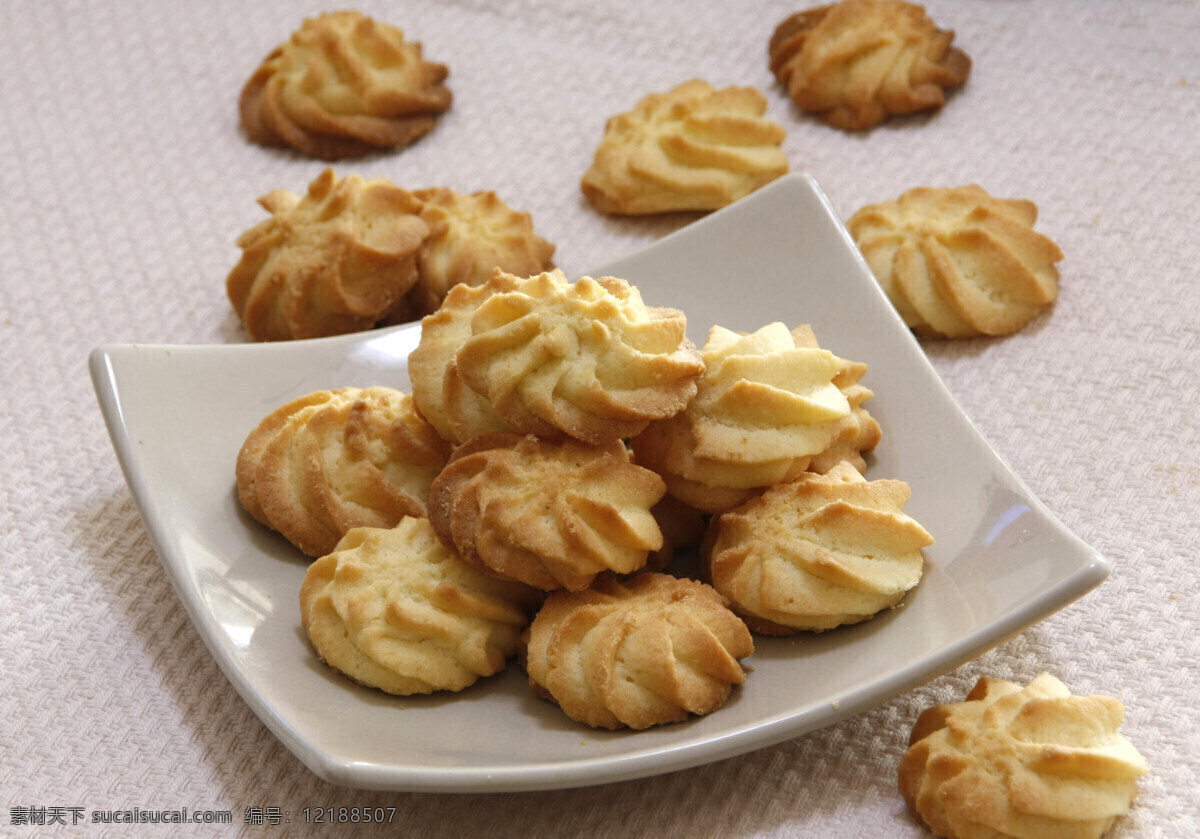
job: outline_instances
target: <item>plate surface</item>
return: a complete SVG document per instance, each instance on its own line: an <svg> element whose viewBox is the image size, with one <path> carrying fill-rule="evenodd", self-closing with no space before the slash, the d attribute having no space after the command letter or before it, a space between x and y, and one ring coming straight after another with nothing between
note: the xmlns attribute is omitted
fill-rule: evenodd
<svg viewBox="0 0 1200 839"><path fill-rule="evenodd" d="M909 512L935 536L922 581L899 608L861 625L793 639L757 639L749 678L723 709L707 717L641 732L592 732L532 695L516 666L459 694L400 699L350 683L317 661L300 626L298 592L308 561L245 514L235 497L234 462L246 435L279 404L316 389L380 384L407 390L406 358L420 336L416 325L312 341L218 346L105 345L90 354L92 378L121 466L157 551L189 615L224 673L269 729L315 773L342 786L415 791L512 791L571 787L631 779L695 766L773 744L868 709L979 654L1086 593L1108 575L1108 563L1062 526L1018 480L964 416L874 281L828 201L811 178L795 173L591 275L612 274L636 283L647 303L684 309L693 341L702 345L711 324L750 331L772 321L812 324L823 348L870 366L863 382L876 394L867 406L883 428L883 440L869 464L868 478L901 478L913 487Z"/></svg>

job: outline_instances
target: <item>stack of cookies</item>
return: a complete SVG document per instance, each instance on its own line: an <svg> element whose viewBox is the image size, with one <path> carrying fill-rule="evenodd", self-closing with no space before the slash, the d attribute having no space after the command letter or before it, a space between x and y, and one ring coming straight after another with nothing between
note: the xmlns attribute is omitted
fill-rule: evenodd
<svg viewBox="0 0 1200 839"><path fill-rule="evenodd" d="M534 233L530 214L513 210L492 192L461 193L442 187L409 191L384 178L338 177L328 168L311 182L304 196L277 188L258 200L272 216L242 234L237 241L243 255L226 280L227 295L250 337L258 342L326 337L412 320L436 310L453 285L484 283L496 267L523 274L550 269L555 246Z"/></svg>
<svg viewBox="0 0 1200 839"><path fill-rule="evenodd" d="M909 489L901 481L867 481L861 473L881 431L867 410L866 366L821 349L811 329L774 323L747 335L716 326L702 349L688 341L683 311L645 305L637 288L616 277L568 279L557 270L520 277L497 269L485 283L455 285L422 324L420 343L410 356L411 394L384 388L313 393L278 409L250 434L238 463L239 493L251 514L315 557L301 593L302 620L321 659L362 683L398 694L461 689L519 654L533 690L588 726L640 729L715 711L747 677L740 661L754 652L752 632L775 635L831 629L893 607L919 580L929 534L903 512ZM670 574L672 554L682 549L700 549L702 580ZM289 487L290 513L283 516L266 488Z"/></svg>

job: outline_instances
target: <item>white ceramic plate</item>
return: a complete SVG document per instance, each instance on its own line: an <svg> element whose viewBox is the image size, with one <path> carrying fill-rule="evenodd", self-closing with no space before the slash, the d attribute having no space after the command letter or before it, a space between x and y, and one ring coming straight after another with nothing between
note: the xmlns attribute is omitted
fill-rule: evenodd
<svg viewBox="0 0 1200 839"><path fill-rule="evenodd" d="M89 361L96 391L126 479L167 572L198 631L227 677L266 725L315 773L335 783L357 787L421 791L508 791L571 787L630 779L694 766L774 744L862 711L963 663L1084 594L1107 577L1108 563L1056 521L993 452L955 403L874 281L825 196L808 176L791 175L635 254L592 272L619 276L637 284L647 303L684 309L693 341L701 345L711 324L751 331L770 321L812 324L822 345L840 356L869 363L870 410L885 431L867 476L905 479L913 489L908 511L934 535L923 580L900 608L855 627L790 639L757 639L748 680L723 709L707 717L637 733L589 731L532 695L516 666L459 694L400 699L354 685L317 661L301 628L297 594L308 563L295 549L245 515L236 498L234 462L247 433L276 406L314 389L380 384L407 389L406 357L419 338L419 327L409 326L327 339L264 345L188 346L107 345L94 350Z"/></svg>

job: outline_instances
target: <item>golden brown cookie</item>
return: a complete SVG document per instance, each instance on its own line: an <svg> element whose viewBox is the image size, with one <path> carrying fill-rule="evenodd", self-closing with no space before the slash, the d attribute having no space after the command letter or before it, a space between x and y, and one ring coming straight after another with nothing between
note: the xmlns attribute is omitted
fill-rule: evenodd
<svg viewBox="0 0 1200 839"><path fill-rule="evenodd" d="M851 410L849 415L839 420L835 438L830 446L810 459L807 470L824 475L841 462L849 462L861 473L865 474L867 466L865 456L871 454L882 439L882 429L863 405L875 394L860 382L868 370L868 364L841 359L841 366L832 381L846 398ZM807 347L818 348L819 344L811 326L803 325L791 331L796 347Z"/></svg>
<svg viewBox="0 0 1200 839"><path fill-rule="evenodd" d="M285 190L274 190L258 200L272 217L243 233L236 241L243 255L226 280L228 297L251 338L258 341L316 338L372 328L416 283L418 252L430 229L420 216L421 202L383 177L365 180L354 174L338 180L332 169L326 169L311 184L303 197Z"/></svg>
<svg viewBox="0 0 1200 839"><path fill-rule="evenodd" d="M441 541L480 569L546 590L587 588L602 571L628 575L644 566L650 553L663 547L663 537L651 510L666 492L659 476L632 463L623 442L616 440L596 446L570 439L546 440L513 434L489 434L476 437L461 446L432 485L428 514Z"/></svg>
<svg viewBox="0 0 1200 839"><path fill-rule="evenodd" d="M450 447L416 411L409 394L381 387L313 393L269 415L247 439L238 460L239 493L250 512L310 556L326 554L353 527L391 527L404 516L424 516L430 487L449 455Z"/></svg>
<svg viewBox="0 0 1200 839"><path fill-rule="evenodd" d="M422 246L418 266L418 281L408 295L407 307L419 317L437 310L450 288L459 283L475 286L483 285L497 269L523 278L553 269L552 257L556 246L534 233L531 215L511 209L493 192L460 193L445 188L419 189L413 194L423 203L422 216L432 231Z"/></svg>
<svg viewBox="0 0 1200 839"><path fill-rule="evenodd" d="M983 677L963 702L930 708L919 717L899 769L899 788L911 811L937 835L954 839L1022 837L1026 839L1098 839L1129 809L1137 789L1137 778L1149 771L1143 756L1118 732L1125 710L1117 699L1101 695L1075 696L1058 680L1044 673L1024 688L1011 682Z"/></svg>
<svg viewBox="0 0 1200 839"><path fill-rule="evenodd" d="M941 108L945 102L945 90L965 83L972 65L967 55L951 45L955 33L937 28L920 5L898 0L844 0L838 3L798 12L778 25L769 44L770 68L795 103L804 110L813 112L830 125L850 131L870 129L891 116Z"/></svg>
<svg viewBox="0 0 1200 839"><path fill-rule="evenodd" d="M801 479L775 486L737 508L712 520L702 553L704 576L756 633L788 636L803 630L820 631L866 620L898 603L920 580L923 569L922 548L934 542L928 531L902 511L910 496L908 484L894 480L866 481L850 463L841 463L825 475L806 473Z"/></svg>
<svg viewBox="0 0 1200 839"><path fill-rule="evenodd" d="M240 502L249 514L261 523L272 527L257 498L256 479L260 460L266 448L291 417L304 409L346 397L354 391L345 389L315 391L291 401L280 407L264 418L248 436L239 452L236 463L236 478Z"/></svg>
<svg viewBox="0 0 1200 839"><path fill-rule="evenodd" d="M744 683L746 674L738 660L753 653L753 639L743 622L727 609L718 593L700 582L653 573L641 573L625 582L602 577L593 588L576 593L561 591L550 594L527 632L523 659L533 691L558 703L568 717L594 727L643 729L714 712L725 704L733 685Z"/></svg>
<svg viewBox="0 0 1200 839"><path fill-rule="evenodd" d="M310 565L299 593L302 624L321 660L361 684L401 695L460 690L501 670L517 651L520 636L540 602L540 594L526 586L481 574L440 544L426 519L406 517L391 529L357 528L349 531L332 552Z"/></svg>
<svg viewBox="0 0 1200 839"><path fill-rule="evenodd" d="M686 336L686 317L678 310L645 306L637 289L618 277L584 278L569 284L559 270L522 279L512 291L496 293L481 302L470 321L471 336L454 355L457 373L470 388L486 398L513 430L549 438L566 436L597 444L638 434L649 422L681 412L694 394L704 363Z"/></svg>
<svg viewBox="0 0 1200 839"><path fill-rule="evenodd" d="M1032 230L1039 211L1029 200L996 199L976 184L952 189L920 187L905 192L897 200L862 207L846 224L884 291L910 328L922 336L951 338L1009 334L1021 328L1056 300L1059 274L1055 265L1064 256L1053 240Z"/></svg>
<svg viewBox="0 0 1200 839"><path fill-rule="evenodd" d="M746 336L716 325L701 352L706 371L695 396L681 414L653 424L631 441L640 463L662 474L671 494L691 506L708 513L725 512L770 485L797 477L810 465L810 460L850 434L851 405L834 381L847 363L810 341L811 331L801 330L799 341L785 325L776 321Z"/></svg>
<svg viewBox="0 0 1200 839"><path fill-rule="evenodd" d="M758 90L748 87L730 87L719 90L706 82L695 78L665 93L650 94L641 100L633 111L609 118L592 165L582 178L581 187L586 197L601 212L612 214L647 214L686 210L714 210L731 203L786 173L790 165L780 147L787 133L781 126L765 118L767 100Z"/></svg>
<svg viewBox="0 0 1200 839"><path fill-rule="evenodd" d="M452 95L443 83L449 72L444 65L423 60L421 44L405 40L402 30L377 22L357 11L339 11L307 19L289 40L272 51L245 84L238 103L242 124L251 140L265 146L289 146L308 156L328 160L362 155L376 149L403 148L436 127L436 118L451 105Z"/></svg>
<svg viewBox="0 0 1200 839"><path fill-rule="evenodd" d="M467 386L459 374L455 358L459 349L472 335L472 320L480 305L495 294L517 290L521 280L497 269L491 278L481 286L458 285L450 288L438 310L422 319L420 342L409 356L408 369L417 408L447 441L457 444L483 433L513 431L512 427L500 417L487 399Z"/></svg>

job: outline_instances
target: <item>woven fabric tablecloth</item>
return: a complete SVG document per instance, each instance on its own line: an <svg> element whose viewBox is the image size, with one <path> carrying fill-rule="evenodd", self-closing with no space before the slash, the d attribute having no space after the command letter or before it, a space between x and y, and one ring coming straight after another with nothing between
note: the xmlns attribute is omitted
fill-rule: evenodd
<svg viewBox="0 0 1200 839"><path fill-rule="evenodd" d="M271 735L222 675L180 605L141 522L99 413L86 365L89 350L104 342L219 344L247 341L225 295L224 279L239 256L233 240L264 216L254 199L279 186L300 192L324 164L250 144L238 127L236 96L257 63L317 8L277 0L95 3L58 1L0 3L0 429L0 806L0 836L102 835L102 827L18 824L36 808L231 810L234 824L110 829L109 835L304 836L305 825L245 825L247 808L394 806L396 819L380 833L403 836L917 837L925 834L906 812L894 777L912 723L925 706L960 699L981 674L1023 682L1050 671L1078 693L1108 693L1127 707L1123 731L1150 763L1133 810L1112 837L1194 837L1200 824L1200 586L1200 328L1195 271L1200 262L1200 6L1192 2L937 0L927 8L974 60L973 75L942 112L849 136L797 111L769 73L765 46L777 22L801 7L779 0L370 2L359 8L424 43L427 56L450 65L454 105L432 134L407 150L339 164L338 172L388 177L403 186L495 190L557 245L556 262L571 277L636 250L696 218L611 219L594 212L578 190L607 117L692 77L766 92L793 170L814 174L842 216L920 185L981 184L995 195L1036 201L1040 229L1062 246L1061 296L1051 311L1011 338L923 344L941 377L982 433L1059 519L1113 563L1112 576L1094 592L972 662L842 724L730 760L644 780L564 791L486 795L379 793L340 788L317 778ZM367 827L311 827L311 836L367 835Z"/></svg>

